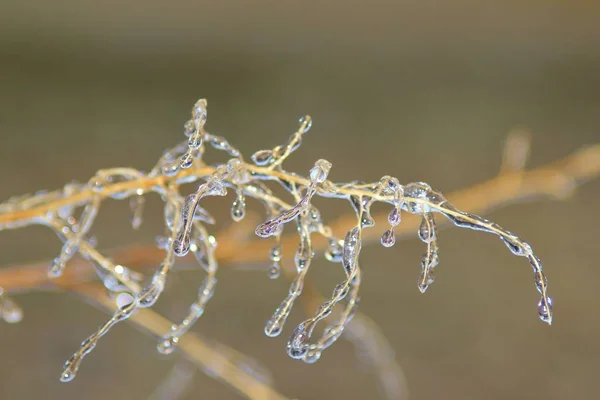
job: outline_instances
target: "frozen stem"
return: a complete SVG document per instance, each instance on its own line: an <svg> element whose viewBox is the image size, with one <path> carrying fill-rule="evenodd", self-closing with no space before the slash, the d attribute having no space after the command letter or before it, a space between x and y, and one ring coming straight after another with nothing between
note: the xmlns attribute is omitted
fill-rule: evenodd
<svg viewBox="0 0 600 400"><path fill-rule="evenodd" d="M12 198L0 205L0 230L13 229L35 224L46 225L55 231L64 244L49 272L52 278L67 275L75 253L93 262L98 275L111 294L121 299L120 306L104 324L84 342L66 364L61 380L73 380L83 358L116 323L132 318L138 310L152 307L160 297L178 258L193 253L195 262L206 274L186 317L162 333L158 348L163 353L171 353L201 316L214 292L219 259L253 262L270 258L269 276L279 276L284 247L295 247L295 274L287 295L266 325L265 332L269 337L280 334L297 298L301 296L309 269L318 250L325 251L325 260L340 264L344 278L333 290L330 298L323 301L313 315L295 328L287 343L287 352L291 357L311 363L319 359L323 351L338 339L356 312L363 266L358 264L362 243L379 236L383 247L393 247L399 233L405 234L410 228L426 245L417 287L423 293L433 282L438 260L437 226L444 218L436 220L436 213L457 226L494 234L500 237L513 254L527 258L534 274L534 283L541 296L537 309L540 320L552 323L552 302L540 259L534 254L530 245L495 223L456 208L441 194L422 181L401 185L396 177L386 176L375 182L337 183L329 179L331 163L318 159L306 177L283 169L285 160L299 148L313 121L308 116L301 118L297 129L284 144L255 152L247 163L239 150L222 137L206 131L207 103L203 98L193 105L190 119L183 126L184 140L163 153L158 162L149 172L128 168L115 168L98 171L87 183L71 182L59 190ZM155 192L164 200L165 232L156 245L163 261L155 262L154 272L144 280L129 269L126 263L116 264L96 250L91 230L101 205L106 199L129 200L132 227L137 230L141 226L145 194ZM528 140L516 135L506 147L522 149L516 157L505 156L503 170L512 180L501 175L492 183L496 186L473 188L471 197L479 199L471 208L484 210L494 205L533 195L549 194L559 198L568 195L579 181L595 177L600 169L598 148L590 147L557 164L528 173L522 170L528 151ZM231 208L231 218L236 222L245 219L247 199L257 200L264 207L267 217L254 231L261 238L272 238L264 254L258 255L261 244L253 242L245 247L249 252L241 256L234 237L224 237L224 246L229 255L219 255L215 238L204 226L217 222L200 204L206 196L225 196L229 188L235 195ZM332 228L326 224L312 201L315 197L334 198L347 200L356 213L351 220L345 218ZM379 218L371 215L371 205L385 202L390 208L386 217L389 227L382 232L368 233ZM205 164L203 156L209 147L222 153L227 159L214 165ZM317 339L312 340L316 325L333 315L337 318L328 324ZM418 215L421 221L417 229L405 224L403 213ZM270 186L274 181L289 194L288 199L275 194ZM343 240L333 234L343 222L350 227ZM285 224L293 224L296 232L295 239L282 235ZM197 183L196 190L186 195L181 192L181 184ZM3 317L12 303L2 296ZM123 302L123 292L129 296L129 302ZM337 305L343 306L340 312L333 312Z"/></svg>

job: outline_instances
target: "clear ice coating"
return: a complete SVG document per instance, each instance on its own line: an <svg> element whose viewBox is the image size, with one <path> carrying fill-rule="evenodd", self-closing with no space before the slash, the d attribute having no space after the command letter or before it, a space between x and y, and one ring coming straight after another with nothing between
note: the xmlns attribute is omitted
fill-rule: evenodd
<svg viewBox="0 0 600 400"><path fill-rule="evenodd" d="M539 318L550 325L553 317L553 300L548 294L548 282L540 260L529 245L514 234L481 217L458 210L439 193L423 182L400 184L396 177L386 176L375 182L359 182L337 183L329 180L332 164L323 159L317 160L306 176L286 171L282 163L300 147L304 136L313 125L310 116L301 117L297 130L282 144L255 152L248 164L239 151L222 136L210 134L205 129L207 118L207 101L201 98L192 107L190 119L183 124L183 138L179 143L164 152L155 166L147 173L130 168L101 169L86 183L71 182L57 191L44 191L12 198L0 205L0 231L41 223L53 230L64 244L48 271L51 277L59 276L68 266L69 260L77 254L91 261L105 287L118 302L118 308L108 320L88 338L65 364L61 380L67 382L74 378L83 359L116 323L127 320L140 308L152 307L159 299L177 259L191 252L205 277L186 316L161 338L157 346L160 353L169 354L175 349L180 339L203 314L216 288L218 264L215 257L216 241L204 226L216 222L215 218L199 204L204 197L224 196L229 188L235 193L230 216L235 222L245 218L247 197L257 200L266 210L266 221L257 226L255 232L259 237L275 239L269 254L268 276L273 279L279 276L284 262L281 245L284 225L290 224L299 237L299 244L291 252L296 269L286 296L264 326L265 335L273 337L280 335L296 301L305 287L305 278L314 258L318 256L322 244L316 244L315 238L328 243L323 256L330 262L343 264L343 278L314 314L293 331L286 345L289 356L313 364L344 332L357 310L362 271L359 261L363 230L375 226L375 220L371 214L371 206L379 202L391 206L381 238L381 245L393 247L404 212L415 214L422 219L416 235L426 246L417 283L420 291L425 292L434 281L439 255L435 215L441 215L460 227L497 235L513 254L527 259L533 271L534 284L541 297L536 307ZM164 202L164 231L157 241L157 247L165 252L165 257L150 279L144 279L125 266L116 264L96 250L91 229L103 201L109 198L118 200L129 199L132 227L137 230L142 222L145 194L156 192ZM342 241L336 237L313 202L314 197L345 199L356 212L356 220ZM20 308L0 291L0 315L6 322L17 322L23 316ZM227 160L208 165L203 158L205 153L214 150ZM182 184L196 184L196 190L186 196L181 193ZM321 336L311 339L319 323L328 320ZM284 195L280 196L269 185L270 181L278 183ZM14 212L24 216L11 219ZM139 282L150 280L143 288Z"/></svg>
<svg viewBox="0 0 600 400"><path fill-rule="evenodd" d="M296 359L303 359L307 353L309 348L310 333L308 327L303 323L298 326L293 332L289 338L287 342L287 352L290 357Z"/></svg>

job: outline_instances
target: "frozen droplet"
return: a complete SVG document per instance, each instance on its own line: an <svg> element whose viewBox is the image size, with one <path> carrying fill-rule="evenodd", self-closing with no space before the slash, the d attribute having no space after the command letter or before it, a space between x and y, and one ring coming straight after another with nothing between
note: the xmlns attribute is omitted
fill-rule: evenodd
<svg viewBox="0 0 600 400"><path fill-rule="evenodd" d="M205 125L207 117L207 101L204 99L199 99L195 104L192 110L192 117L195 121L197 125L201 128Z"/></svg>
<svg viewBox="0 0 600 400"><path fill-rule="evenodd" d="M113 318L118 322L123 321L129 318L135 310L136 308L136 302L132 302L119 308L119 310L114 314Z"/></svg>
<svg viewBox="0 0 600 400"><path fill-rule="evenodd" d="M257 235L264 238L269 237L274 235L278 232L280 224L277 220L270 220L258 225L255 231L256 235Z"/></svg>
<svg viewBox="0 0 600 400"><path fill-rule="evenodd" d="M188 147L193 150L196 150L200 148L203 142L203 137L201 133L202 132L197 132L188 138Z"/></svg>
<svg viewBox="0 0 600 400"><path fill-rule="evenodd" d="M401 216L400 209L399 207L394 207L391 211L388 216L388 221L391 226L394 227L400 224L401 220Z"/></svg>
<svg viewBox="0 0 600 400"><path fill-rule="evenodd" d="M116 303L117 307L122 308L127 306L133 302L134 300L133 296L131 294L126 292L121 292L123 293L119 293L116 297Z"/></svg>
<svg viewBox="0 0 600 400"><path fill-rule="evenodd" d="M406 210L412 213L422 213L424 209L423 205L419 202L412 199L426 199L431 189L429 185L423 182L417 182L415 183L410 183L404 187L404 197L405 199L404 206Z"/></svg>
<svg viewBox="0 0 600 400"><path fill-rule="evenodd" d="M293 332L289 338L287 342L286 349L288 354L291 358L298 359L302 359L306 354L308 350L309 346L310 335L307 328L304 323L298 326Z"/></svg>
<svg viewBox="0 0 600 400"><path fill-rule="evenodd" d="M312 126L312 119L309 115L305 115L299 119L300 131L303 134L309 131Z"/></svg>
<svg viewBox="0 0 600 400"><path fill-rule="evenodd" d="M251 158L255 164L260 165L260 166L268 164L272 159L273 154L272 150L260 150L252 154Z"/></svg>
<svg viewBox="0 0 600 400"><path fill-rule="evenodd" d="M165 278L163 275L154 276L152 284L142 290L138 296L137 300L139 307L145 308L152 307L156 302L160 296L164 288Z"/></svg>
<svg viewBox="0 0 600 400"><path fill-rule="evenodd" d="M547 302L545 302L543 297L538 303L538 314L540 319L544 322L548 324L552 324L552 308L553 306L551 297L547 297Z"/></svg>
<svg viewBox="0 0 600 400"><path fill-rule="evenodd" d="M193 163L194 159L193 155L191 152L187 152L179 158L179 167L182 169L187 169L191 167Z"/></svg>
<svg viewBox="0 0 600 400"><path fill-rule="evenodd" d="M238 193L237 197L234 201L232 205L231 212L231 216L234 221L241 221L244 217L246 213L246 206L245 199L242 193Z"/></svg>
<svg viewBox="0 0 600 400"><path fill-rule="evenodd" d="M190 247L190 235L184 231L177 237L173 243L173 250L175 254L180 257L186 256L189 251Z"/></svg>
<svg viewBox="0 0 600 400"><path fill-rule="evenodd" d="M270 337L274 337L278 336L281 332L283 328L287 315L283 315L283 310L277 309L273 316L266 323L264 331L266 335Z"/></svg>
<svg viewBox="0 0 600 400"><path fill-rule="evenodd" d="M184 125L184 135L187 137L189 137L193 135L196 131L196 124L194 120L188 120Z"/></svg>
<svg viewBox="0 0 600 400"><path fill-rule="evenodd" d="M427 196L427 198L429 202L438 206L442 205L444 203L448 201L446 199L441 193L433 191L430 191Z"/></svg>
<svg viewBox="0 0 600 400"><path fill-rule="evenodd" d="M434 282L435 278L434 274L432 270L428 270L430 271L422 271L420 275L419 276L417 284L418 288L421 293L425 293L430 285Z"/></svg>
<svg viewBox="0 0 600 400"><path fill-rule="evenodd" d="M392 247L395 243L395 234L393 228L390 229L385 231L382 236L381 239L381 244L385 247Z"/></svg>
<svg viewBox="0 0 600 400"><path fill-rule="evenodd" d="M404 194L406 197L421 198L425 198L432 189L427 183L421 182L408 183L404 188Z"/></svg>
<svg viewBox="0 0 600 400"><path fill-rule="evenodd" d="M344 283L337 284L335 288L334 289L332 298L336 301L340 301L344 299L348 293L350 288L350 286L344 282Z"/></svg>
<svg viewBox="0 0 600 400"><path fill-rule="evenodd" d="M282 250L281 243L277 242L279 243L274 244L270 251L270 259L275 262L279 262L281 259L282 254Z"/></svg>
<svg viewBox="0 0 600 400"><path fill-rule="evenodd" d="M541 293L539 294L544 294L545 290L547 287L547 279L545 275L540 271L540 272L534 274L535 283L537 290Z"/></svg>
<svg viewBox="0 0 600 400"><path fill-rule="evenodd" d="M162 174L168 177L174 176L178 171L179 169L179 164L175 161L166 161L168 162L164 162L161 168Z"/></svg>
<svg viewBox="0 0 600 400"><path fill-rule="evenodd" d="M393 195L401 189L401 186L397 178L386 175L381 178L379 182L379 187L382 194L388 196Z"/></svg>
<svg viewBox="0 0 600 400"><path fill-rule="evenodd" d="M311 181L315 182L320 183L324 182L326 180L331 168L332 164L328 161L323 159L319 159L319 160L315 162L315 166L310 170L310 177Z"/></svg>
<svg viewBox="0 0 600 400"><path fill-rule="evenodd" d="M308 267L312 258L312 254L307 245L301 244L295 254L294 262L296 266L299 271L304 269Z"/></svg>
<svg viewBox="0 0 600 400"><path fill-rule="evenodd" d="M431 243L435 238L436 234L435 225L435 221L431 213L424 213L421 223L418 230L418 238L425 243Z"/></svg>
<svg viewBox="0 0 600 400"><path fill-rule="evenodd" d="M281 268L278 262L274 262L267 272L269 278L272 279L276 279L280 276L281 270Z"/></svg>
<svg viewBox="0 0 600 400"><path fill-rule="evenodd" d="M375 225L375 221L368 210L364 209L362 214L361 223L361 227L364 228L372 227Z"/></svg>
<svg viewBox="0 0 600 400"><path fill-rule="evenodd" d="M360 230L357 226L348 232L344 240L343 257L343 264L347 274L350 274L354 266L354 259L356 255L360 250L361 244L359 240Z"/></svg>
<svg viewBox="0 0 600 400"><path fill-rule="evenodd" d="M301 293L303 289L304 282L303 275L299 274L294 279L291 283L289 289L289 294L292 296L299 296Z"/></svg>
<svg viewBox="0 0 600 400"><path fill-rule="evenodd" d="M325 318L330 315L333 310L333 306L334 304L330 301L326 301L326 302L322 304L319 308L317 312L317 314L320 318L318 319Z"/></svg>
<svg viewBox="0 0 600 400"><path fill-rule="evenodd" d="M314 346L310 346L309 350L306 353L303 360L307 363L311 364L316 362L320 359L322 352L318 347L314 348L312 347Z"/></svg>
<svg viewBox="0 0 600 400"><path fill-rule="evenodd" d="M90 181L89 185L90 189L94 192L99 193L103 191L105 186L105 182L104 179L100 178L94 178Z"/></svg>
<svg viewBox="0 0 600 400"><path fill-rule="evenodd" d="M73 370L68 367L62 372L60 379L61 382L66 383L70 382L75 378L76 374Z"/></svg>
<svg viewBox="0 0 600 400"><path fill-rule="evenodd" d="M270 319L267 323L264 331L266 336L273 337L279 336L281 332L283 327L281 323L272 319Z"/></svg>

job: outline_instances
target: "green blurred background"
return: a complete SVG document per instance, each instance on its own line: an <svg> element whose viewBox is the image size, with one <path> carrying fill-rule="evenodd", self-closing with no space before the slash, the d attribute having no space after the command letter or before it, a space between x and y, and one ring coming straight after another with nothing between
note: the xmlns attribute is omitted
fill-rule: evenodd
<svg viewBox="0 0 600 400"><path fill-rule="evenodd" d="M117 166L151 167L164 149L182 139L181 128L196 98L209 99L208 129L223 135L247 153L281 143L296 128L297 117L310 112L315 123L302 148L287 165L302 173L319 157L333 162L332 180L375 180L388 173L405 182L423 179L444 192L480 182L497 174L504 136L514 125L528 126L535 135L531 167L562 157L583 145L600 141L600 5L590 1L406 1L202 2L189 0L153 1L2 1L0 10L0 197L59 187L71 179L85 181L99 168ZM597 181L583 186L570 201L521 204L493 212L490 217L528 240L544 261L555 303L555 323L548 329L534 314L537 297L528 263L512 256L496 238L453 228L440 233L441 259L436 282L425 296L418 293L416 282L423 245L415 240L401 241L391 250L372 245L363 249L364 282L360 309L377 321L395 349L413 399L596 399L600 366L599 270L597 253L600 186ZM0 326L0 399L147 399L178 358L158 357L154 340L124 324L117 326L85 361L77 379L68 386L57 381L62 363L107 316L69 295L40 293L16 297L26 314L22 324ZM293 361L285 356L285 340L295 322L303 317L299 307L282 338L270 339L263 335L263 325L288 290L285 280L271 281L261 272L223 270L215 297L195 330L256 357L272 370L278 389L295 399L369 399L379 397L375 376L359 364L348 342L340 341L314 366ZM141 232L131 233L126 205L109 201L102 210L95 231L102 249L151 240L162 231L159 201L152 199ZM0 233L1 265L52 258L60 250L58 239L42 228ZM174 278L158 308L176 320L183 315L201 277L196 273ZM235 399L239 395L199 372L186 399ZM321 259L311 272L327 294L341 274ZM323 211L331 219L343 213L342 207L324 202ZM211 209L226 213L225 202L212 202Z"/></svg>

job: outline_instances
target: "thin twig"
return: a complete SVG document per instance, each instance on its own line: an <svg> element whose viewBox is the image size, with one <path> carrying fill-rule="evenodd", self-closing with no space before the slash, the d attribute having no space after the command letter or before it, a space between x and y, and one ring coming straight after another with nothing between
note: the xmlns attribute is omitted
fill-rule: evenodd
<svg viewBox="0 0 600 400"><path fill-rule="evenodd" d="M489 181L461 190L450 193L447 198L459 207L473 213L484 213L496 208L514 203L542 198L566 199L578 185L597 178L600 174L600 143L583 148L560 160L530 170L522 171L504 172ZM47 262L9 267L0 269L0 279L1 285L6 293L25 292L35 290L45 290L72 285L97 279L96 272L83 259L73 259L61 277L49 280L47 272ZM233 243L227 240L221 240L215 255L220 262L234 265L238 263L250 264L266 262L271 244L263 240L253 240L240 247L239 243ZM164 258L164 252L152 245L134 245L111 253L117 263L143 269L153 268ZM419 218L413 215L407 215L395 231L397 237L402 237L414 233L420 224ZM354 216L340 218L330 225L336 234L341 234L354 223ZM283 248L291 250L295 248L297 237L292 235L282 238ZM326 240L319 236L314 238L313 247L315 251L323 251L327 245ZM362 239L366 241L373 241L379 238L378 232L371 230L364 230ZM383 213L375 216L375 221L383 223L388 215ZM448 224L442 218L437 224Z"/></svg>
<svg viewBox="0 0 600 400"><path fill-rule="evenodd" d="M221 380L237 390L246 397L253 400L283 400L287 398L240 368L215 347L207 344L194 333L189 332L179 340L178 348L181 354L205 371L211 371L213 376L217 376ZM139 310L128 320L144 331L154 336L159 337L169 330L172 322L148 308ZM116 303L107 297L105 289L101 285L94 283L75 285L70 290L90 301L94 304L111 313L117 310ZM227 354L237 354L238 360L245 357L232 349L228 349Z"/></svg>

